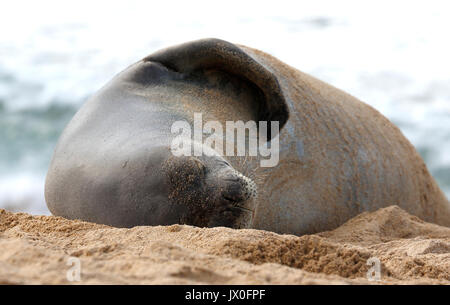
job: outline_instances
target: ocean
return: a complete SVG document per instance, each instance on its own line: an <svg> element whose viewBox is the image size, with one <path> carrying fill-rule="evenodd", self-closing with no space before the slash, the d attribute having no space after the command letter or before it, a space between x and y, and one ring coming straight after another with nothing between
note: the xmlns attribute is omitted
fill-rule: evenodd
<svg viewBox="0 0 450 305"><path fill-rule="evenodd" d="M213 37L258 48L301 70L344 90L376 108L397 125L422 155L430 171L450 198L450 82L450 13L448 1L291 1L108 1L101 0L91 1L19 1L3 3L0 21L0 208L37 214L49 214L43 196L45 175L56 142L64 127L86 99L120 71L149 54L161 48L195 39Z"/></svg>

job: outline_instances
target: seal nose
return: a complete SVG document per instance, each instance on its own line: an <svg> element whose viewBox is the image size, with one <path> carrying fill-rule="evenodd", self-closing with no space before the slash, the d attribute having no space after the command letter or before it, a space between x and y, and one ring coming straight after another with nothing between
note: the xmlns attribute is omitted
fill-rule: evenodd
<svg viewBox="0 0 450 305"><path fill-rule="evenodd" d="M256 184L249 178L245 176L238 172L234 172L226 176L224 180L228 183L223 191L222 195L226 200L236 202L241 202L246 201L257 196L257 191Z"/></svg>

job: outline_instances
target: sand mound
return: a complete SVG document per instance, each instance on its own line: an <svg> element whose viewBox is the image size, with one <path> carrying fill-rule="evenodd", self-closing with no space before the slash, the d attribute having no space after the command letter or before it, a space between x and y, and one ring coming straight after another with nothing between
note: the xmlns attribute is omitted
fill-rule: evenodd
<svg viewBox="0 0 450 305"><path fill-rule="evenodd" d="M363 213L335 230L307 236L282 235L258 230L235 230L221 227L208 229L179 225L122 229L50 216L34 216L0 210L0 283L75 283L222 284L309 284L382 283L433 283L450 284L450 229L425 222L408 214L395 205L372 213ZM381 262L381 282L368 281L367 272L370 267L366 262L374 257ZM73 257L80 260L81 282L68 281L67 273L74 274Z"/></svg>

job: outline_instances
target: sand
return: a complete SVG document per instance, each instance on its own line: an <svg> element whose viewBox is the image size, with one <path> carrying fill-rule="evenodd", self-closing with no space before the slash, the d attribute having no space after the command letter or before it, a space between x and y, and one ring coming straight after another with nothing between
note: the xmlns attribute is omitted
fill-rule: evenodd
<svg viewBox="0 0 450 305"><path fill-rule="evenodd" d="M34 216L0 210L0 283L5 284L218 284L450 284L450 228L427 223L407 213L395 205L370 213L364 213L354 218L335 230L306 236L281 235L266 231L246 229L238 230L227 228L203 228L181 225L147 227L143 226L129 229L118 228L49 216ZM370 266L366 263L371 258L380 262L380 281L369 281L367 275Z"/></svg>

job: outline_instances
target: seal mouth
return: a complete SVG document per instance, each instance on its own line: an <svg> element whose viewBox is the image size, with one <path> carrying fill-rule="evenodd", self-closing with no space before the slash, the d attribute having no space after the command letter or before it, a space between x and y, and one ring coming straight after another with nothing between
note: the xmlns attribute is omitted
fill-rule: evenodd
<svg viewBox="0 0 450 305"><path fill-rule="evenodd" d="M247 213L251 213L253 216L254 210L246 208L247 207L240 206L238 205L233 207Z"/></svg>
<svg viewBox="0 0 450 305"><path fill-rule="evenodd" d="M247 212L253 213L254 212L253 210L243 206L238 203L243 202L241 201L236 201L228 197L224 196L222 197L227 201L233 205L228 208L231 208L238 209L242 211Z"/></svg>

